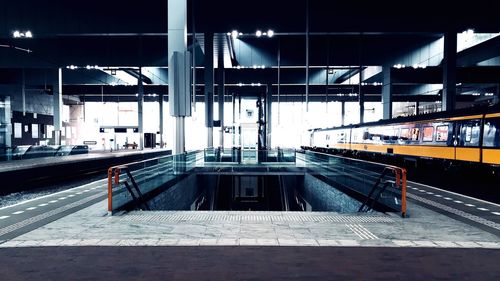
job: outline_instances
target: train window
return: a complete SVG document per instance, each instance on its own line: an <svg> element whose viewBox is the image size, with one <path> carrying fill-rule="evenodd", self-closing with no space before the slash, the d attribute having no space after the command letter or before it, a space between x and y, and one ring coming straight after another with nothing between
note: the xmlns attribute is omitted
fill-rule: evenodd
<svg viewBox="0 0 500 281"><path fill-rule="evenodd" d="M412 128L411 131L411 140L416 141L420 140L419 139L420 128L419 130L419 128Z"/></svg>
<svg viewBox="0 0 500 281"><path fill-rule="evenodd" d="M448 126L446 125L442 126L437 126L436 129L436 141L441 142L446 142L448 138Z"/></svg>
<svg viewBox="0 0 500 281"><path fill-rule="evenodd" d="M428 127L424 127L423 130L423 141L427 142L431 142L433 139L433 134L434 128L430 126Z"/></svg>
<svg viewBox="0 0 500 281"><path fill-rule="evenodd" d="M485 120L484 131L483 142L483 146L488 147L500 147L500 118L493 118L491 119L487 119Z"/></svg>
<svg viewBox="0 0 500 281"><path fill-rule="evenodd" d="M400 138L403 140L408 140L410 137L410 129L408 128L403 128L402 130L401 128L401 133Z"/></svg>
<svg viewBox="0 0 500 281"><path fill-rule="evenodd" d="M480 130L480 120L471 120L462 123L460 131L460 146L478 146L479 144Z"/></svg>

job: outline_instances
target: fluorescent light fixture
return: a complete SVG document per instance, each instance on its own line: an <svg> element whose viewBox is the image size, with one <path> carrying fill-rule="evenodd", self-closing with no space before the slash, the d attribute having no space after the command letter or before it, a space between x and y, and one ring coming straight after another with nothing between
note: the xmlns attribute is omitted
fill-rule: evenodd
<svg viewBox="0 0 500 281"><path fill-rule="evenodd" d="M251 86L255 86L255 83L251 83Z"/></svg>
<svg viewBox="0 0 500 281"><path fill-rule="evenodd" d="M262 35L262 31L258 30L256 32L256 36L259 37L263 36Z"/></svg>
<svg viewBox="0 0 500 281"><path fill-rule="evenodd" d="M231 32L227 32L227 36L231 36Z"/></svg>
<svg viewBox="0 0 500 281"><path fill-rule="evenodd" d="M257 69L257 65L253 65L253 69Z"/></svg>
<svg viewBox="0 0 500 281"><path fill-rule="evenodd" d="M91 67L92 66L88 65L87 64L86 69L90 70L88 69L91 69Z"/></svg>
<svg viewBox="0 0 500 281"><path fill-rule="evenodd" d="M265 65L261 65L261 69L265 69Z"/></svg>
<svg viewBox="0 0 500 281"><path fill-rule="evenodd" d="M25 32L25 37L28 38L32 38L33 37L32 32L28 30L28 31Z"/></svg>
<svg viewBox="0 0 500 281"><path fill-rule="evenodd" d="M239 65L235 67L238 69L241 69L241 66Z"/></svg>
<svg viewBox="0 0 500 281"><path fill-rule="evenodd" d="M267 36L270 38L274 36L274 31L270 29L267 31Z"/></svg>
<svg viewBox="0 0 500 281"><path fill-rule="evenodd" d="M239 84L238 82L238 86L241 87L244 85L240 82Z"/></svg>
<svg viewBox="0 0 500 281"><path fill-rule="evenodd" d="M233 30L231 33L231 36L234 38L232 39L236 39L238 36L238 31L237 30Z"/></svg>
<svg viewBox="0 0 500 281"><path fill-rule="evenodd" d="M261 83L257 83L257 86L261 86Z"/></svg>

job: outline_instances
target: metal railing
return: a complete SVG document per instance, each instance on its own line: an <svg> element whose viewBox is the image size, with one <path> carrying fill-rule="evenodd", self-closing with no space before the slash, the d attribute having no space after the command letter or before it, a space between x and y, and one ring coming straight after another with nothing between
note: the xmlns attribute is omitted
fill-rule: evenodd
<svg viewBox="0 0 500 281"><path fill-rule="evenodd" d="M232 163L236 164L245 163L249 163L245 160L253 159L255 163L294 163L296 158L295 155L296 152L295 149L281 149L261 150L243 149L234 147L230 149L214 148L210 148L204 149L204 161L207 162Z"/></svg>
<svg viewBox="0 0 500 281"><path fill-rule="evenodd" d="M134 162L123 165L113 166L108 169L108 212L112 213L121 208L133 204L138 207L143 206L148 209L145 197L146 194L187 173L196 166L196 163L200 161L202 156L201 151L194 151L183 154L164 156L141 161Z"/></svg>
<svg viewBox="0 0 500 281"><path fill-rule="evenodd" d="M406 191L407 187L407 174L404 168L367 161L322 153L318 152L304 151L299 151L297 156L309 170L309 173L318 175L322 177L334 186L355 195L360 195L358 199L362 198L362 204L359 208L360 211L367 211L372 209L374 205L385 206L400 212L403 217L406 217L407 213Z"/></svg>

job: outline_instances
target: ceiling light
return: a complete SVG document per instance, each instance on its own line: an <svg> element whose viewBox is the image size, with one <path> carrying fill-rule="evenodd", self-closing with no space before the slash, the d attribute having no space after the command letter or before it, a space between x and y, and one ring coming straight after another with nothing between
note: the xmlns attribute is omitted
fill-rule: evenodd
<svg viewBox="0 0 500 281"><path fill-rule="evenodd" d="M13 32L13 37L16 38L17 38L21 37L20 32L16 30L16 31Z"/></svg>
<svg viewBox="0 0 500 281"><path fill-rule="evenodd" d="M25 32L25 37L28 38L32 38L33 37L32 32L28 30L28 31Z"/></svg>
<svg viewBox="0 0 500 281"><path fill-rule="evenodd" d="M236 39L238 36L238 31L237 30L233 30L231 33L231 36L234 38L232 39Z"/></svg>
<svg viewBox="0 0 500 281"><path fill-rule="evenodd" d="M255 86L255 83L251 83L251 86Z"/></svg>
<svg viewBox="0 0 500 281"><path fill-rule="evenodd" d="M261 65L261 69L265 69L265 65Z"/></svg>
<svg viewBox="0 0 500 281"><path fill-rule="evenodd" d="M240 36L243 35L242 31L241 33L240 31L238 35Z"/></svg>
<svg viewBox="0 0 500 281"><path fill-rule="evenodd" d="M257 83L257 86L261 86L261 83Z"/></svg>
<svg viewBox="0 0 500 281"><path fill-rule="evenodd" d="M88 65L87 64L86 69L91 69L91 67L92 66Z"/></svg>
<svg viewBox="0 0 500 281"><path fill-rule="evenodd" d="M334 70L332 69L328 69L328 74L334 74Z"/></svg>
<svg viewBox="0 0 500 281"><path fill-rule="evenodd" d="M256 31L256 36L259 37L263 36L262 35L262 32L259 30Z"/></svg>
<svg viewBox="0 0 500 281"><path fill-rule="evenodd" d="M227 36L231 36L231 32L227 32Z"/></svg>
<svg viewBox="0 0 500 281"><path fill-rule="evenodd" d="M257 69L257 65L253 65L253 69Z"/></svg>
<svg viewBox="0 0 500 281"><path fill-rule="evenodd" d="M414 64L413 67L415 69L419 68L419 65L418 64Z"/></svg>
<svg viewBox="0 0 500 281"><path fill-rule="evenodd" d="M269 31L268 29L267 36L271 38L272 37L274 36L274 31L270 29Z"/></svg>
<svg viewBox="0 0 500 281"><path fill-rule="evenodd" d="M239 85L237 86L242 87L243 84L241 82L237 84Z"/></svg>

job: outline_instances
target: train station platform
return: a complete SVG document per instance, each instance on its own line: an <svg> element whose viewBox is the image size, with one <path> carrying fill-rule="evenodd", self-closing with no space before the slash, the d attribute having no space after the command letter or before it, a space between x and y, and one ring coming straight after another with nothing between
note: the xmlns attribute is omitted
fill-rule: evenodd
<svg viewBox="0 0 500 281"><path fill-rule="evenodd" d="M105 173L110 166L162 156L171 154L171 150L163 149L146 149L144 150L120 150L111 152L107 151L98 151L85 154L74 155L55 157L47 157L0 162L0 176L3 180L2 188L0 188L0 195L27 190L44 184L53 183L61 180L65 180L90 174Z"/></svg>
<svg viewBox="0 0 500 281"><path fill-rule="evenodd" d="M303 212L281 211L258 211L120 210L110 216L107 178L86 185L0 209L0 248L3 280L18 279L56 279L61 276L71 280L94 279L147 279L156 280L168 278L178 280L202 279L269 280L353 279L370 280L404 279L409 280L441 279L462 280L499 280L500 274L496 262L500 256L500 205L413 182L407 182L407 215L403 218L400 212L345 212L325 211ZM318 166L301 162L292 165L303 168ZM328 170L331 176L341 177L340 171ZM358 165L349 170L347 174L364 167Z"/></svg>

